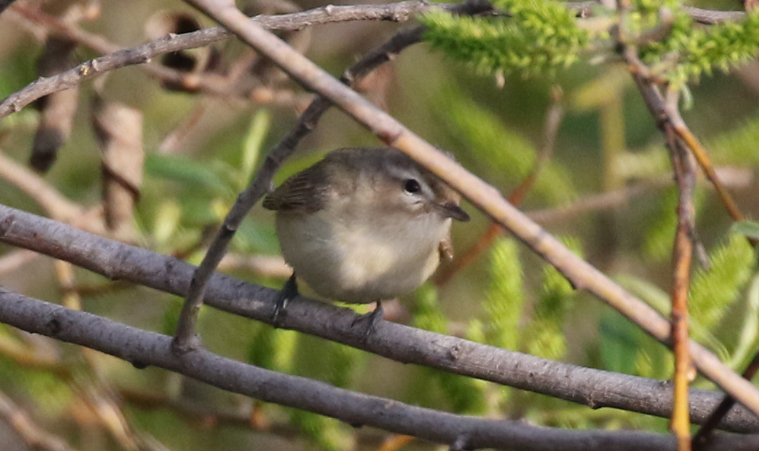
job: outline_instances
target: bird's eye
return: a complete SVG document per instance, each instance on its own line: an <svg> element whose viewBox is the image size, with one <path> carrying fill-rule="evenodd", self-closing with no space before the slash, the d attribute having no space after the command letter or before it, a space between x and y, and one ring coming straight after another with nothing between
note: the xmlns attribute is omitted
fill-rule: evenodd
<svg viewBox="0 0 759 451"><path fill-rule="evenodd" d="M417 193L421 191L421 186L417 180L413 179L408 179L404 181L403 190L409 193Z"/></svg>

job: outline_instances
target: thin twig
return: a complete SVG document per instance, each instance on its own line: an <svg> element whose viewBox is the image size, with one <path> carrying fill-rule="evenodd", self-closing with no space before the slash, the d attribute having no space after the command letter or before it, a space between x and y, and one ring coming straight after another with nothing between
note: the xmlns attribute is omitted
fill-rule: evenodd
<svg viewBox="0 0 759 451"><path fill-rule="evenodd" d="M735 404L735 399L730 396L725 396L717 408L712 413L702 425L693 437L693 448L698 451L702 451L705 445L708 441L712 433L727 416ZM759 352L757 352L742 374L745 379L751 380L759 369Z"/></svg>
<svg viewBox="0 0 759 451"><path fill-rule="evenodd" d="M130 49L123 49L100 36L50 18L45 22L47 26L64 35L105 55L83 63L56 76L40 78L0 102L0 119L20 110L32 102L48 94L70 88L104 74L112 70L131 65L142 65L163 54L207 46L218 41L230 38L232 34L222 27L216 27L179 35L170 35ZM298 13L272 16L262 15L249 19L267 29L277 31L295 31L315 25L340 22L366 20L383 20L399 22L407 21L417 14L440 8L455 11L462 7L458 4L433 4L423 1L408 1L390 4L347 6L326 6ZM189 84L184 73L153 64L144 67L147 71L163 80L182 85ZM203 88L211 92L226 93L217 86L210 83ZM196 75L191 83L199 83Z"/></svg>
<svg viewBox="0 0 759 451"><path fill-rule="evenodd" d="M676 105L672 105L665 103L664 108L670 122L674 130L687 147L692 153L696 159L699 165L715 188L720 199L727 210L731 218L735 221L741 221L744 217L731 195L719 178L708 156L708 153L688 127L682 118Z"/></svg>
<svg viewBox="0 0 759 451"><path fill-rule="evenodd" d="M141 65L163 54L205 46L233 36L221 26L180 35L173 35L152 41L140 46L123 50L98 35L88 34L83 30L58 26L55 31L107 55L83 63L72 69L52 77L41 78L0 102L0 119L20 110L32 102L48 94L70 88L115 69L131 65ZM297 13L273 16L260 15L251 19L268 30L295 31L314 25L339 22L365 20L386 20L400 22L408 20L415 15L435 9L455 10L461 6L457 4L430 3L423 1L409 1L387 4L348 6L331 5ZM165 81L171 81L180 85L195 84L207 92L225 94L213 83L204 84L203 78L187 81L186 74L156 65L151 65L145 69ZM686 11L698 22L711 25L728 21L739 21L746 17L743 11L714 11L685 7ZM567 7L577 11L579 17L593 17L593 9L599 4L592 2L568 2ZM0 2L0 13L3 8Z"/></svg>
<svg viewBox="0 0 759 451"><path fill-rule="evenodd" d="M65 197L59 192L52 185L37 174L11 159L0 151L0 177L16 187L29 196L53 217L67 223L75 222L84 216L84 211L79 205ZM92 227L90 231L97 231L98 227Z"/></svg>
<svg viewBox="0 0 759 451"><path fill-rule="evenodd" d="M631 200L658 189L672 185L672 176L666 176L640 182L618 190L591 195L582 198L567 206L528 211L525 212L531 219L540 224L545 225L565 220L584 213L599 211L617 208L627 204Z"/></svg>
<svg viewBox="0 0 759 451"><path fill-rule="evenodd" d="M17 405L8 397L4 393L0 392L0 415L24 441L31 448L38 449L44 451L76 451L71 447L63 439L43 429L38 425L34 421L28 413Z"/></svg>
<svg viewBox="0 0 759 451"><path fill-rule="evenodd" d="M675 360L673 412L670 425L677 439L678 451L691 451L691 446L688 389L692 368L688 345L688 297L690 286L690 274L693 251L693 239L695 228L695 209L693 205L693 198L696 178L694 169L687 151L679 142L672 127L667 127L667 142L671 154L675 176L679 190L677 214L678 218L673 254L674 264L674 278L672 292L672 304L671 313L673 345Z"/></svg>
<svg viewBox="0 0 759 451"><path fill-rule="evenodd" d="M21 268L25 265L34 260L39 256L39 254L26 250L21 249L4 254L0 259L0 275L9 272L15 271Z"/></svg>
<svg viewBox="0 0 759 451"><path fill-rule="evenodd" d="M151 76L161 81L163 85L184 91L226 98L242 98L262 104L270 104L286 106L298 106L302 104L304 97L296 95L289 89L279 89L269 86L254 86L239 92L235 89L235 80L228 76L210 72L193 71L189 72L174 69L162 64L141 64L145 61L138 61L130 64L136 64ZM27 8L16 5L11 11L18 17L27 22L44 28L53 34L94 50L105 55L117 53L122 50L121 46L107 40L104 36L89 32L76 25L45 14L37 9ZM180 39L187 37L199 37L191 33L177 35L166 33L167 36L176 36ZM165 36L152 41L157 42L165 40ZM192 39L187 39L190 45L194 45ZM194 33L202 33L202 29Z"/></svg>
<svg viewBox="0 0 759 451"><path fill-rule="evenodd" d="M0 177L18 188L41 206L52 217L58 220L97 234L105 234L105 227L100 219L101 215L100 208L85 210L75 203L64 196L47 181L31 170L9 158L0 150Z"/></svg>

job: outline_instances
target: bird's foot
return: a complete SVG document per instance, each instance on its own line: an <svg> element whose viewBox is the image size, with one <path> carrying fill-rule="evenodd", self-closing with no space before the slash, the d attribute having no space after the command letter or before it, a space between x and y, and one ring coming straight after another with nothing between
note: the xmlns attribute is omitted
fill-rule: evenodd
<svg viewBox="0 0 759 451"><path fill-rule="evenodd" d="M288 302L299 294L296 279L295 273L294 273L287 281L278 295L272 317L272 324L275 328L279 328L286 313L286 309Z"/></svg>
<svg viewBox="0 0 759 451"><path fill-rule="evenodd" d="M377 324L384 318L383 309L381 301L376 302L376 307L373 311L366 314L362 315L354 320L352 324L352 327L361 322L366 321L367 325L363 335L363 341L367 342L371 334L375 331Z"/></svg>

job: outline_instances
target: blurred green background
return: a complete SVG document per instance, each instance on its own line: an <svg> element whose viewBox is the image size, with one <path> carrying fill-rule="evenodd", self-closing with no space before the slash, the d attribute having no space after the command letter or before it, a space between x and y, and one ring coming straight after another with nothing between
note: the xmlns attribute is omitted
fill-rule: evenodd
<svg viewBox="0 0 759 451"><path fill-rule="evenodd" d="M452 153L464 166L508 195L527 177L547 139L544 123L548 109L559 104L564 112L552 156L520 208L527 212L545 210L543 226L641 298L667 314L676 195L662 137L624 67L616 63L590 64L589 58L551 77L487 77L419 44L405 50L368 90L386 101L388 112L428 141ZM45 179L69 199L89 209L101 201L100 153L90 125L94 95L126 104L143 112L146 164L135 220L136 244L161 253L179 253L197 265L209 232L217 226L268 150L295 124L306 93L275 75L263 82L298 95L299 102L256 102L225 96L169 91L139 67L125 67L82 87L72 135ZM256 406L255 420L273 425L272 432L260 432L246 424L253 402L156 369L139 370L113 358L99 356L95 365L69 345L47 342L58 362L84 378L66 377L38 365L25 365L0 345L0 391L31 412L38 422L84 450L124 448L88 409L82 387L98 385L118 393L126 419L137 430L153 436L170 449L353 449L375 449L385 435L377 431L355 430L334 421L275 406ZM427 285L401 303L394 320L575 364L663 379L671 374L669 353L590 295L573 292L564 279L518 243L503 237L444 286ZM258 324L207 308L201 314L200 333L206 346L214 352L274 369L318 378L367 393L458 412L527 419L538 424L572 427L635 428L666 432L666 421L618 411L590 409L541 396L396 363L339 345ZM701 179L698 191L698 232L712 265L697 267L693 291L693 335L736 368L741 368L759 341L755 325L759 296L753 253L740 235L730 233L731 221L709 186ZM719 72L691 87L692 104L683 117L705 145L746 216L756 218L759 206L755 173L759 163L759 64L751 62L728 75ZM146 329L170 334L182 300L144 288L124 286L77 268L76 280L85 310ZM357 22L313 26L306 55L335 76L409 24ZM11 8L0 16L0 99L35 80L35 66L42 49L41 27ZM190 13L208 27L212 23L180 2L102 1L100 16L79 26L127 49L149 40L142 26L162 11ZM278 183L337 147L378 145L379 141L341 112L329 111L275 178ZM51 259L39 256L0 273L0 284L33 297L59 303L62 294ZM278 255L272 213L256 206L237 235L230 251L237 257ZM6 156L26 164L39 114L29 107L0 121L0 148ZM459 256L476 243L490 222L470 205L464 205L474 220L454 226L454 243ZM251 282L278 288L284 283L277 261L267 271L231 264L224 271ZM0 203L46 215L26 192L0 178ZM9 346L40 346L38 340L2 326L0 337ZM215 44L228 63L246 52L239 42ZM594 207L589 201L616 191L623 200L609 208ZM703 1L693 5L713 9L739 9L737 2ZM81 44L72 55L77 64L99 55ZM13 432L5 430L5 449L26 449ZM182 402L194 406L207 415L181 415ZM403 449L433 449L430 444L412 443ZM146 398L157 393L166 396L149 407ZM324 3L302 1L296 5L306 10ZM36 9L39 2L19 2L20 7ZM0 245L0 259L15 251ZM558 87L562 94L558 103L551 100ZM695 386L711 387L700 379Z"/></svg>

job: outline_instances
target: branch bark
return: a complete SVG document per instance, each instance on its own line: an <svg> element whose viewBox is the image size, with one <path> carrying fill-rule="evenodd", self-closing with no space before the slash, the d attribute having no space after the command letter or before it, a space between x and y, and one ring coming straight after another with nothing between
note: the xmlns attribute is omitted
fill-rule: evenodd
<svg viewBox="0 0 759 451"><path fill-rule="evenodd" d="M396 147L424 166L460 193L482 211L506 228L562 273L576 288L589 291L639 326L647 333L662 343L671 346L670 323L649 306L626 291L596 268L577 256L557 239L541 228L503 198L497 190L466 170L386 113L378 109L354 91L348 88L276 37L248 19L230 2L219 3L208 0L191 0L192 4L199 5L216 20L235 32L242 40L270 59L301 85L324 96L368 129L389 146ZM708 350L695 342L688 341L694 362L699 371L759 416L759 390L730 369Z"/></svg>
<svg viewBox="0 0 759 451"><path fill-rule="evenodd" d="M106 55L83 63L56 76L40 78L0 102L0 118L13 114L43 96L70 88L108 72L125 66L145 64L163 54L205 46L229 38L233 35L221 26L184 34L167 36L130 49L121 49L116 45L108 42L100 36L70 27L56 26L55 31L78 42ZM273 16L261 15L250 19L268 30L285 31L295 31L315 25L339 22L363 20L378 20L403 22L418 14L437 8L449 10L457 8L460 4L430 3L423 1L408 1L388 4L336 6L330 5L303 12ZM715 11L685 6L687 12L699 23L710 25L730 21L742 20L746 14L741 11ZM155 65L150 65L145 69L165 80L180 84L184 82L185 74ZM597 1L583 2L568 2L566 6L577 12L579 18L593 17L593 8L597 7ZM0 13L14 1L0 0Z"/></svg>
<svg viewBox="0 0 759 451"><path fill-rule="evenodd" d="M289 306L283 327L351 346L403 363L412 363L548 395L595 408L611 407L668 418L671 414L672 392L670 384L666 382L570 365L388 322L380 322L370 341L365 341L362 327L353 327L359 315L346 308L298 297ZM114 280L130 282L185 297L195 267L174 258L91 234L52 220L0 205L0 242L25 248L73 263ZM209 282L206 297L207 305L235 314L270 324L278 291L216 273ZM722 398L720 393L692 388L689 393L693 423L702 423ZM739 405L722 422L720 427L737 432L759 432L759 419Z"/></svg>
<svg viewBox="0 0 759 451"><path fill-rule="evenodd" d="M411 435L444 444L463 443L462 449L492 448L504 450L532 450L559 449L566 451L580 451L675 450L674 440L668 435L626 431L578 431L529 426L519 422L485 419L447 413L409 405L384 398L357 393L305 378L278 373L242 363L202 350L197 350L178 357L171 351L171 337L145 331L84 312L69 309L11 292L0 286L0 321L28 331L98 350L130 362L139 368L151 365L177 372L217 387L265 401L298 408L339 419L351 425L366 425L402 434ZM715 438L707 449L755 450L759 445L759 437L726 435Z"/></svg>

